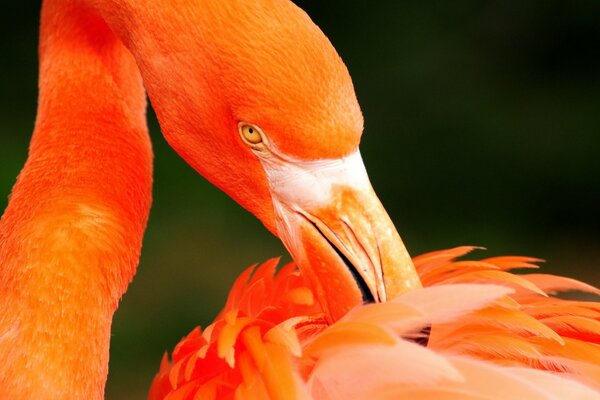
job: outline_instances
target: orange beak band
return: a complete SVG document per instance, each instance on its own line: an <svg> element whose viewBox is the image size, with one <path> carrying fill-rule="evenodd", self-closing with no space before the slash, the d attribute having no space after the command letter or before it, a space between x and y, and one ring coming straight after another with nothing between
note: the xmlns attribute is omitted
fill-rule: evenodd
<svg viewBox="0 0 600 400"><path fill-rule="evenodd" d="M370 185L360 154L357 152L342 159L307 161L272 159L263 161L271 187L279 235L304 274L310 281L330 321L338 320L353 307L364 302L381 302L421 286L420 282L409 255L393 224Z"/></svg>

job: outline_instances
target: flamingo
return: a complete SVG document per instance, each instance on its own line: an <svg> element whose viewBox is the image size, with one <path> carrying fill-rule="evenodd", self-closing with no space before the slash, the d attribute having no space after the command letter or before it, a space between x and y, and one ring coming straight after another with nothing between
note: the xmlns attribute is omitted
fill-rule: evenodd
<svg viewBox="0 0 600 400"><path fill-rule="evenodd" d="M295 261L275 273L275 259L240 275L221 314L204 330L196 329L181 341L170 358L166 356L149 392L150 399L235 398L565 398L600 399L599 303L561 300L547 294L573 288L598 294L598 290L576 280L539 274L513 275L508 270L519 267L534 267L538 260L525 257L500 257L474 261L456 261L472 249L466 246L411 258L371 186L358 150L362 127L362 117L347 69L325 36L300 9L287 0L175 1L136 2L131 0L45 0L42 8L39 108L28 160L17 181L0 224L0 323L0 398L103 398L107 371L110 328L113 313L135 272L151 202L152 154L145 119L145 91L151 100L168 143L196 170L255 215L285 244Z"/></svg>

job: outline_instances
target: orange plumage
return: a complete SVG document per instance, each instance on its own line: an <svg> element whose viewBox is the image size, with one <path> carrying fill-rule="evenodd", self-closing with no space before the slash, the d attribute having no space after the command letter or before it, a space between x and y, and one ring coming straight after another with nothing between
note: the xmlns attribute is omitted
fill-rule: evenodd
<svg viewBox="0 0 600 400"><path fill-rule="evenodd" d="M513 275L508 271L515 268L536 268L537 259L509 256L470 261L456 260L474 248L461 247L417 256L413 261L426 287L384 303L357 307L335 324L328 324L298 270L291 263L275 274L276 261L272 260L255 269L250 267L235 283L225 307L214 323L202 331L198 327L177 345L169 362L165 354L148 399L303 399L363 399L367 398L480 399L592 399L600 396L593 388L600 389L600 303L565 300L547 295L560 291L579 290L600 294L599 290L581 282L556 276L535 274ZM427 327L431 327L427 348L415 344Z"/></svg>
<svg viewBox="0 0 600 400"><path fill-rule="evenodd" d="M462 398L599 398L598 304L547 298L545 292L568 289L598 291L577 281L542 275L511 275L507 269L533 266L534 258L508 257L462 262L454 260L471 249L458 248L411 259L394 226L372 188L358 149L362 130L362 117L349 73L330 42L303 11L287 0L159 0L148 2L129 0L44 0L40 40L40 103L29 155L0 224L0 399L101 399L104 393L112 315L135 272L151 202L152 156L144 115L146 89L168 143L196 170L255 215L285 244L296 262L274 275L276 260L240 276L220 317L204 331L195 330L174 350L172 363L165 359L150 393L152 399L244 398Z"/></svg>

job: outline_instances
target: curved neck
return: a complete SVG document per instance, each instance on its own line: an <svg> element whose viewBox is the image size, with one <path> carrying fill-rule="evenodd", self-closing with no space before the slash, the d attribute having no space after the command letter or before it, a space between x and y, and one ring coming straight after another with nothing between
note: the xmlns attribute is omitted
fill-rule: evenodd
<svg viewBox="0 0 600 400"><path fill-rule="evenodd" d="M145 94L135 60L102 19L77 2L66 0L45 0L42 12L40 55L40 89L38 115L27 162L12 192L9 204L0 222L0 353L3 357L0 373L0 398L22 399L36 398L55 399L69 398L102 399L107 372L111 321L118 302L135 272L151 201L152 153L145 121Z"/></svg>

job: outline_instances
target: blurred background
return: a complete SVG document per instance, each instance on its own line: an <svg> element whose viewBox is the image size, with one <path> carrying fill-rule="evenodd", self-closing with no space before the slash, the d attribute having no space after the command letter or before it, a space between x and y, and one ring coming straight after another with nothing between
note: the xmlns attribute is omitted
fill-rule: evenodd
<svg viewBox="0 0 600 400"><path fill-rule="evenodd" d="M600 285L600 2L595 0L549 1L364 1L338 0L320 1L296 1L327 34L349 67L366 120L361 150L375 188L412 254L464 244L483 245L490 250L477 255L522 254L546 258L545 271L558 272ZM154 114L148 111L156 157L154 202L138 273L115 316L107 399L143 398L164 351L171 348L195 326L208 324L219 310L235 277L247 266L287 252L258 221L197 175L167 146L158 129ZM4 210L10 190L25 160L36 109L37 59L36 48L40 1L4 1L0 19L0 210Z"/></svg>

